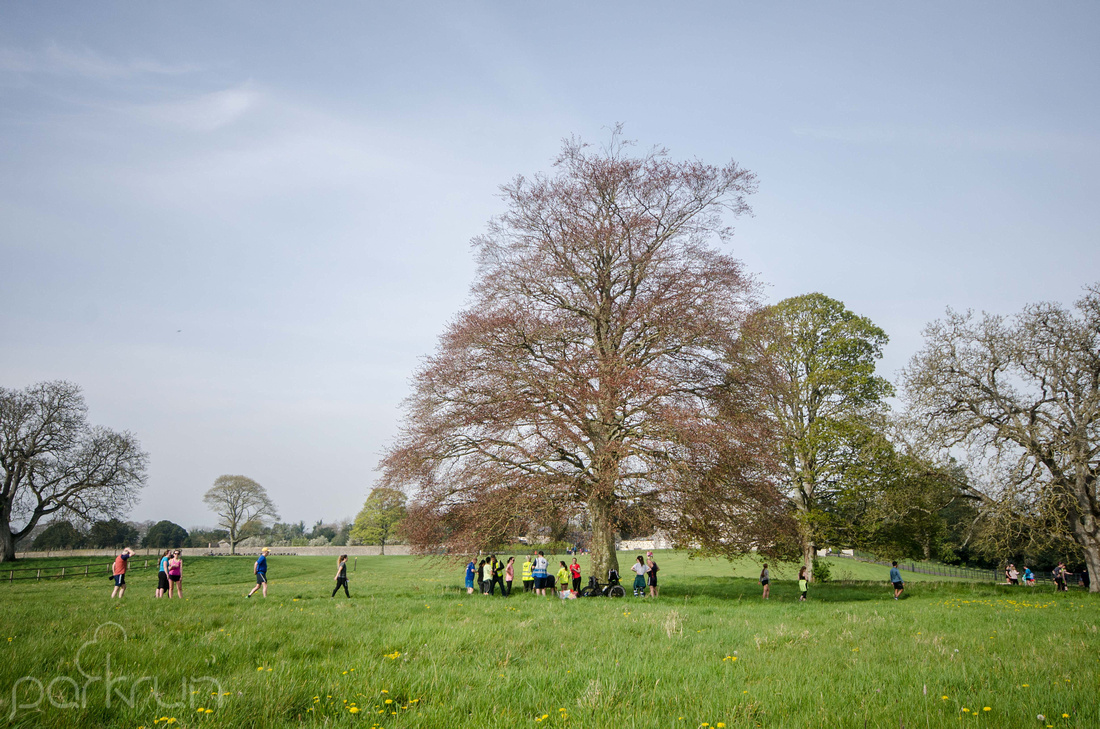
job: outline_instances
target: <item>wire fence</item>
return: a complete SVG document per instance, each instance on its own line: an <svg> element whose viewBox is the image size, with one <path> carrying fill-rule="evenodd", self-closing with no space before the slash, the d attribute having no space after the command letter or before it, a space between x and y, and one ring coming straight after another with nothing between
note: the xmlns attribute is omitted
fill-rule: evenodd
<svg viewBox="0 0 1100 729"><path fill-rule="evenodd" d="M26 568L12 568L0 570L0 582L12 583L21 580L32 580L36 581L77 577L102 576L110 576L113 571L113 562L108 563L72 565ZM151 561L145 558L142 565L131 564L128 569L148 569Z"/></svg>
<svg viewBox="0 0 1100 729"><path fill-rule="evenodd" d="M923 562L898 560L899 569L927 575L944 576L998 583L1007 583L1007 578L1003 570L997 570L946 565ZM852 554L836 553L831 555L890 567L891 562L883 560L872 554L855 550ZM1035 582L1053 582L1053 571L1032 571ZM1067 584L1074 585L1078 583L1078 575L1066 572ZM1024 583L1023 572L1019 571L1020 584Z"/></svg>

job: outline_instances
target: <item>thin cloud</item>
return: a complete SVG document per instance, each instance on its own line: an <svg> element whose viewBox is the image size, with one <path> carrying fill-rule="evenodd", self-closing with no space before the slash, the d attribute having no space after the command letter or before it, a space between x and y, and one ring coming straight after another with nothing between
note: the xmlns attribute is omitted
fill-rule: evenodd
<svg viewBox="0 0 1100 729"><path fill-rule="evenodd" d="M153 122L161 125L199 132L210 132L227 126L235 122L257 107L264 99L263 94L248 84L238 86L195 96L185 99L140 107L138 113Z"/></svg>
<svg viewBox="0 0 1100 729"><path fill-rule="evenodd" d="M198 71L202 68L193 64L167 64L153 59L143 58L124 60L111 58L85 47L71 48L52 43L42 49L35 51L9 47L0 47L0 70L9 74L69 76L95 80L125 79L145 75L181 75Z"/></svg>

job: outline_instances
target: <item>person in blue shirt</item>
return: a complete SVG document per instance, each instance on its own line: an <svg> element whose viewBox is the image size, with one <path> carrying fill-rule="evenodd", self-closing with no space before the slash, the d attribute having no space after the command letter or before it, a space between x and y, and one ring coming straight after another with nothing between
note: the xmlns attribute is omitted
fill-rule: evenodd
<svg viewBox="0 0 1100 729"><path fill-rule="evenodd" d="M1035 578L1033 573L1028 566L1024 566L1024 580L1025 586L1033 586L1035 582Z"/></svg>
<svg viewBox="0 0 1100 729"><path fill-rule="evenodd" d="M170 589L170 585L168 577L168 563L171 553L171 549L166 549L163 554L159 562L158 579L158 586L156 592L156 597L159 598Z"/></svg>
<svg viewBox="0 0 1100 729"><path fill-rule="evenodd" d="M896 560L892 562L892 567L890 571L890 581L892 582L895 592L894 599L898 600L902 593L904 588L904 583L901 577L897 562Z"/></svg>
<svg viewBox="0 0 1100 729"><path fill-rule="evenodd" d="M474 590L474 586L476 566L472 558L468 563L466 567L465 580L465 584L468 594L473 594Z"/></svg>
<svg viewBox="0 0 1100 729"><path fill-rule="evenodd" d="M266 599L267 593L267 580L266 576L267 568L267 556L271 550L267 547L264 547L254 566L254 571L256 578L256 584L246 596L250 598L256 591L262 589L262 594Z"/></svg>

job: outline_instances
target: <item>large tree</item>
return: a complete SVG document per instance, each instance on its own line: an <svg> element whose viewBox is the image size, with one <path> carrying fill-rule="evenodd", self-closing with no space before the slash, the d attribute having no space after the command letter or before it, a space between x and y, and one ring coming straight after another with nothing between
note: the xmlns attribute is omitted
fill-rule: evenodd
<svg viewBox="0 0 1100 729"><path fill-rule="evenodd" d="M213 486L204 494L203 499L209 508L219 516L218 525L227 530L232 554L235 554L237 544L259 525L265 522L277 519L278 515L276 508L263 486L252 479L242 475L222 475L216 479Z"/></svg>
<svg viewBox="0 0 1100 729"><path fill-rule="evenodd" d="M933 442L945 449L968 448L971 458L973 491L986 510L1019 515L1025 522L1044 523L1079 544L1091 575L1100 575L1100 501L1096 479L1100 470L1100 284L1090 287L1073 311L1054 303L1033 304L1014 317L952 312L925 328L925 345L905 370L904 381L913 416L925 423ZM1100 581L1092 579L1090 590L1100 592Z"/></svg>
<svg viewBox="0 0 1100 729"><path fill-rule="evenodd" d="M0 562L15 559L15 541L30 533L43 517L61 511L91 522L97 517L122 514L134 503L138 490L145 484L147 455L132 434L90 425L87 420L85 402L79 387L64 380L37 384L22 390L0 389Z"/></svg>
<svg viewBox="0 0 1100 729"><path fill-rule="evenodd" d="M671 160L663 149L632 157L628 147L615 139L601 151L567 140L551 174L521 177L502 187L506 209L473 244L479 265L470 305L448 328L437 351L417 373L402 433L381 464L384 486L415 491L405 532L421 548L467 552L496 544L527 529L584 513L592 527L591 551L596 575L616 566L615 527L624 507L643 505L654 525L691 544L699 529L731 545L768 545L742 531L713 535L728 527L771 522L749 518L769 501L768 472L761 454L759 418L718 421L725 357L752 302L753 286L738 261L710 245L731 235L722 217L749 213L746 197L756 189L755 175L732 162L721 167Z"/></svg>
<svg viewBox="0 0 1100 729"><path fill-rule="evenodd" d="M407 516L406 502L407 498L403 492L391 488L380 487L372 489L362 509L357 516L351 531L351 536L365 544L381 544L381 553L384 554L385 546L401 523Z"/></svg>
<svg viewBox="0 0 1100 729"><path fill-rule="evenodd" d="M91 525L87 539L88 544L95 548L118 548L135 546L140 538L139 531L132 525L121 520L112 518L113 519L97 521Z"/></svg>
<svg viewBox="0 0 1100 729"><path fill-rule="evenodd" d="M188 540L188 532L183 527L168 520L161 520L148 529L143 539L143 546L155 548L179 548L185 546Z"/></svg>
<svg viewBox="0 0 1100 729"><path fill-rule="evenodd" d="M53 521L33 540L32 550L39 550L75 549L81 547L85 542L85 535L68 520Z"/></svg>
<svg viewBox="0 0 1100 729"><path fill-rule="evenodd" d="M774 444L782 471L781 484L798 518L801 558L811 577L816 545L830 522L830 508L844 484L846 474L857 465L867 443L872 441L872 421L893 389L889 382L875 374L875 364L888 340L886 333L866 318L849 311L843 303L818 292L783 300L756 313L745 328L729 371L730 387L749 390L760 395L759 408L772 420L775 430Z"/></svg>

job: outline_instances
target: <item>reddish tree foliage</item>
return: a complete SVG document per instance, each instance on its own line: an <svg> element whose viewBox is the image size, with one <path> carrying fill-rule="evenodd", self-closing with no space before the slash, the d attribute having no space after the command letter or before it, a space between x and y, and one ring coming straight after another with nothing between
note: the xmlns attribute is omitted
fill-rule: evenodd
<svg viewBox="0 0 1100 729"><path fill-rule="evenodd" d="M771 546L782 503L771 482L765 421L739 409L724 384L725 363L744 318L753 307L754 285L737 260L714 249L710 243L731 236L721 217L749 213L746 197L756 189L756 176L732 162L722 167L670 160L663 149L632 158L617 137L599 153L574 140L567 141L551 175L517 179L502 188L508 207L473 244L480 264L471 306L449 326L437 351L418 372L402 433L381 464L384 485L415 489L404 533L420 549L468 552L495 544L532 526L583 514L591 525L595 575L617 567L613 538L617 520L628 505L682 542L728 551Z"/></svg>

